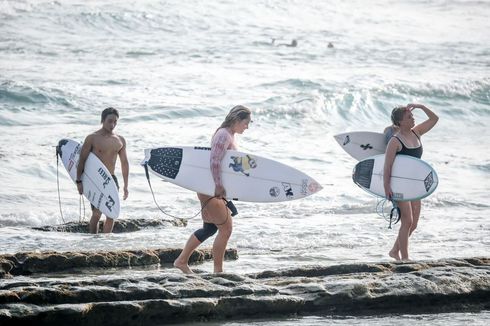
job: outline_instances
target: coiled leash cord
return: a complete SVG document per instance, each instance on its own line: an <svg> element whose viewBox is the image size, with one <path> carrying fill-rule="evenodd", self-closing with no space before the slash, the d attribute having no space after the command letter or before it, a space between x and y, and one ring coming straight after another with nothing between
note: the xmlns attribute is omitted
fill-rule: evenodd
<svg viewBox="0 0 490 326"><path fill-rule="evenodd" d="M389 223L388 229L392 229L392 224L395 224L399 222L401 218L401 213L400 209L395 201L387 199L382 199L378 201L376 208L376 212L387 221L389 222ZM387 202L391 202L393 206L391 209L389 214L385 214L385 206Z"/></svg>

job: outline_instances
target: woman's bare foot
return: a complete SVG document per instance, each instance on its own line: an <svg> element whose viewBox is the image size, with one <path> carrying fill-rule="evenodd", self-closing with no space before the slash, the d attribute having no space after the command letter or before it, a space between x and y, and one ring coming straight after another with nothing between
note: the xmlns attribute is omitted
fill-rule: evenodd
<svg viewBox="0 0 490 326"><path fill-rule="evenodd" d="M400 254L399 256L399 251L394 251L393 249L389 251L389 256L393 258L397 261L400 261L401 259Z"/></svg>
<svg viewBox="0 0 490 326"><path fill-rule="evenodd" d="M179 260L175 260L173 264L173 266L179 269L185 274L193 274L193 272L190 268L187 263L180 262Z"/></svg>

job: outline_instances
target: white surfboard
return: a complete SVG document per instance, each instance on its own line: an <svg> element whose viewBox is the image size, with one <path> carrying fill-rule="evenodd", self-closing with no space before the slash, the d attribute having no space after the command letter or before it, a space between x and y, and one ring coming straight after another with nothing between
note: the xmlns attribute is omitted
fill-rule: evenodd
<svg viewBox="0 0 490 326"><path fill-rule="evenodd" d="M98 209L105 215L114 219L118 218L120 211L120 204L118 190L114 180L107 168L95 154L90 153L86 161L84 172L81 177L83 186L84 196ZM57 152L61 159L72 180L76 181L77 167L82 146L82 144L70 139L63 139L58 142Z"/></svg>
<svg viewBox="0 0 490 326"><path fill-rule="evenodd" d="M228 199L252 202L279 202L302 198L318 192L322 189L321 185L303 172L279 162L252 154L228 150L223 158L221 167L223 184L226 190ZM181 147L165 147L145 150L145 157L141 164L147 166L149 171L165 180L190 190L212 196L214 195L215 186L210 169L210 147L201 147L183 146Z"/></svg>
<svg viewBox="0 0 490 326"><path fill-rule="evenodd" d="M345 151L354 158L359 161L375 155L384 154L387 146L385 134L381 133L371 132L366 132L360 131L358 132L348 132L335 135L334 134L334 138Z"/></svg>
<svg viewBox="0 0 490 326"><path fill-rule="evenodd" d="M392 168L391 181L391 185L393 193L393 199L400 201L408 201L421 199L428 196L434 192L438 185L438 177L436 172L429 164L422 160L411 156L403 155L396 155ZM358 162L354 168L352 176L354 182L365 191L380 197L385 197L384 184L383 178L384 170L385 155L381 154Z"/></svg>

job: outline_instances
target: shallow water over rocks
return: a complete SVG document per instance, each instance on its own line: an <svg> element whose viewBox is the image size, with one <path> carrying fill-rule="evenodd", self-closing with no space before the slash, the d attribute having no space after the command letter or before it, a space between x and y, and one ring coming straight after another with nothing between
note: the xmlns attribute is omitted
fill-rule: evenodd
<svg viewBox="0 0 490 326"><path fill-rule="evenodd" d="M174 219L170 220L156 219L119 219L115 221L112 233L119 233L140 231L145 228L166 227L184 227L187 225L187 221L183 219ZM70 222L58 225L48 225L40 227L32 227L33 230L48 231L82 233L89 233L89 221L82 221L80 222ZM99 221L99 233L101 233L103 228L103 221Z"/></svg>

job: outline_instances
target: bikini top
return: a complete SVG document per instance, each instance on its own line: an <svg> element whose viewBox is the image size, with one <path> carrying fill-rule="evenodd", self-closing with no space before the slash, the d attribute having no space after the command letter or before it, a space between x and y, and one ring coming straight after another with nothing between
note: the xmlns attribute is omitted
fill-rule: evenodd
<svg viewBox="0 0 490 326"><path fill-rule="evenodd" d="M412 131L418 139L420 143L420 146L414 148L410 148L406 146L405 145L401 139L397 136L392 136L398 139L402 146L402 149L395 154L400 154L407 155L418 158L422 158L421 157L423 153L423 149L422 144L420 140L420 138L412 129Z"/></svg>

